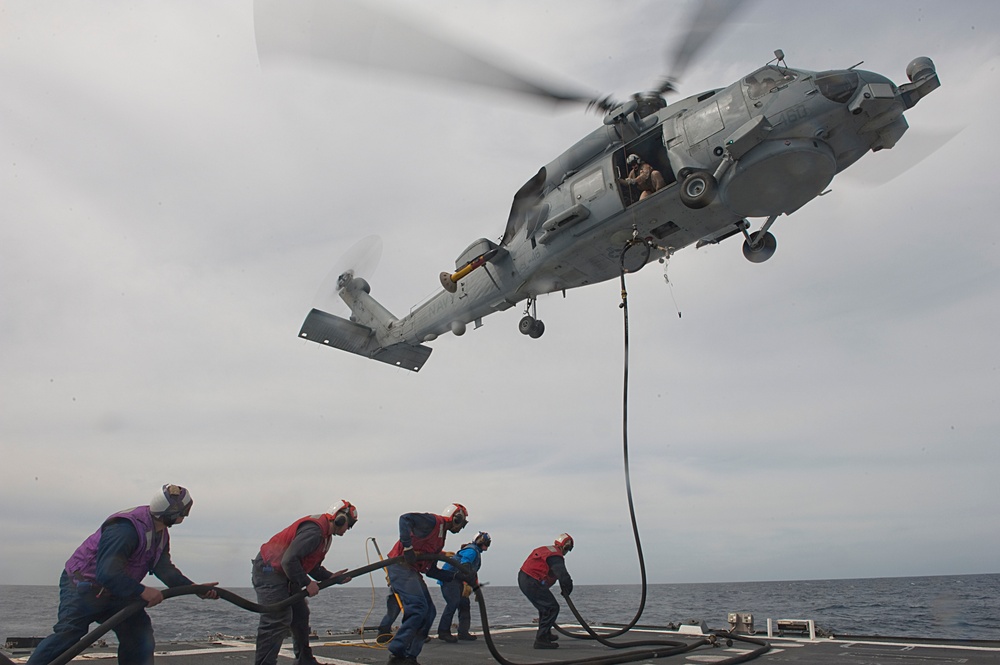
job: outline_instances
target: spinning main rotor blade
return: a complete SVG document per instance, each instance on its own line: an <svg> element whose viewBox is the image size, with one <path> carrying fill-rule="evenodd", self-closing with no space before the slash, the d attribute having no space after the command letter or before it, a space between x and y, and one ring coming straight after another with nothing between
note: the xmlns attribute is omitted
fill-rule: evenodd
<svg viewBox="0 0 1000 665"><path fill-rule="evenodd" d="M964 131L965 127L958 127L933 131L926 129L916 130L911 128L893 149L881 151L875 157L860 161L844 173L845 178L862 186L873 187L882 186L903 175L942 148Z"/></svg>
<svg viewBox="0 0 1000 665"><path fill-rule="evenodd" d="M258 56L262 63L284 56L296 56L336 63L344 63L471 84L529 95L557 102L589 103L594 96L579 91L546 86L504 68L411 24L390 15L372 5L345 0L254 0L254 17Z"/></svg>
<svg viewBox="0 0 1000 665"><path fill-rule="evenodd" d="M701 49L710 41L712 37L724 27L735 11L745 4L747 0L700 0L697 4L697 8L684 34L684 38L668 59L667 74L659 91L664 92L674 89L674 83L682 78L687 68Z"/></svg>

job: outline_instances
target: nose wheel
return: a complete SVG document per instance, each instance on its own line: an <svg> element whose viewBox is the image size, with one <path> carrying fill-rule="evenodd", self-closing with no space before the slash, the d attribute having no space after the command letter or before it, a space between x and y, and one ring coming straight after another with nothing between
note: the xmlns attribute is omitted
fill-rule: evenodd
<svg viewBox="0 0 1000 665"><path fill-rule="evenodd" d="M518 328L520 333L535 339L539 338L544 333L545 327L543 322L535 317L535 303L534 299L529 299L524 315L519 322Z"/></svg>

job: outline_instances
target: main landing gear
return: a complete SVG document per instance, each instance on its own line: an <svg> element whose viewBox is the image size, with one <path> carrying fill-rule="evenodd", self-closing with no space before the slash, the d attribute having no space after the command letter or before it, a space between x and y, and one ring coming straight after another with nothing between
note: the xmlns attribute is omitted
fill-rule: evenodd
<svg viewBox="0 0 1000 665"><path fill-rule="evenodd" d="M718 183L714 175L706 171L686 169L682 169L678 175L681 181L679 192L680 199L685 206L694 209L700 209L709 205L716 198Z"/></svg>
<svg viewBox="0 0 1000 665"><path fill-rule="evenodd" d="M741 229L745 237L745 241L743 245L743 252L745 257L750 261L756 263L760 263L769 259L775 252L777 245L776 238L768 230L776 219L778 215L772 215L759 230L751 234L747 231L746 226L741 225Z"/></svg>
<svg viewBox="0 0 1000 665"><path fill-rule="evenodd" d="M545 328L544 323L536 318L535 301L533 298L529 298L526 306L525 313L519 323L518 328L521 333L535 339L539 338L544 332Z"/></svg>

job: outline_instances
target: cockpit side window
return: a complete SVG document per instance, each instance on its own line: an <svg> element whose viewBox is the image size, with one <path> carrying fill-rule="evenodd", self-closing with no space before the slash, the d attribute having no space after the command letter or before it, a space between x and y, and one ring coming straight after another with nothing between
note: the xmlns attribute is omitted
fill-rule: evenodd
<svg viewBox="0 0 1000 665"><path fill-rule="evenodd" d="M859 85L859 77L856 72L848 70L840 70L838 71L828 71L817 74L815 81L817 87L823 96L836 103L847 103L854 95Z"/></svg>
<svg viewBox="0 0 1000 665"><path fill-rule="evenodd" d="M750 99L760 99L770 92L795 80L797 75L794 71L771 66L767 66L750 75L743 80L747 88L747 94Z"/></svg>

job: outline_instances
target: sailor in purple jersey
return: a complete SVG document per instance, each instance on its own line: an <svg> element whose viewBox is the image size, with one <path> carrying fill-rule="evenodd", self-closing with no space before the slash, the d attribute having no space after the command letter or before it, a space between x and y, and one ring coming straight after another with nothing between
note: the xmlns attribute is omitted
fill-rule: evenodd
<svg viewBox="0 0 1000 665"><path fill-rule="evenodd" d="M182 522L189 513L193 502L190 493L183 487L168 484L163 486L149 504L125 510L109 516L99 528L79 546L67 562L60 578L60 601L57 620L52 634L39 644L28 661L31 665L46 665L74 645L87 634L91 623L104 621L136 600L143 600L149 608L163 601L161 590L141 584L147 574L152 574L169 587L194 584L171 562L169 544L169 527ZM147 665L152 663L155 644L151 622L144 609L130 616L113 629L119 639L118 662L123 665ZM211 588L200 597L213 599L219 596Z"/></svg>

